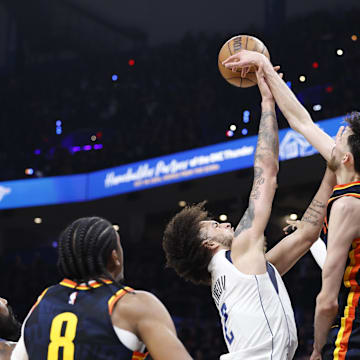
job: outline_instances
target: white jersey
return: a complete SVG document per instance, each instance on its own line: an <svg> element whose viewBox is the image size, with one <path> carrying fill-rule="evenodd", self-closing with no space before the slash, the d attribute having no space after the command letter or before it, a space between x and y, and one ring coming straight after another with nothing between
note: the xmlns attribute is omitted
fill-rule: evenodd
<svg viewBox="0 0 360 360"><path fill-rule="evenodd" d="M229 353L221 356L221 360L284 360L293 359L297 346L297 335L295 319L290 300L281 276L271 264L267 263L267 273L258 275L249 275L241 273L232 263L229 251L221 250L213 256L208 268L212 279L212 296L218 309L221 318L224 338L228 348Z"/></svg>

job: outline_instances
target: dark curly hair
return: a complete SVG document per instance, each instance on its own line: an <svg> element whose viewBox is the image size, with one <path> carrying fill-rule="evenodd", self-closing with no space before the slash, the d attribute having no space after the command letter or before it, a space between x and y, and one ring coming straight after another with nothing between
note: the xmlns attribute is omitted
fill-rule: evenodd
<svg viewBox="0 0 360 360"><path fill-rule="evenodd" d="M167 225L163 237L163 248L166 254L167 266L173 268L179 276L196 284L200 284L209 285L211 278L208 269L208 265L212 257L212 252L201 244L203 240L200 235L200 222L206 220L210 220L208 213L204 208L205 202L186 207L174 216Z"/></svg>
<svg viewBox="0 0 360 360"><path fill-rule="evenodd" d="M59 249L58 268L61 275L78 283L85 282L89 285L89 280L95 280L99 282L104 283L101 278L108 279L121 286L111 275L107 269L107 263L112 251L118 249L117 239L117 235L115 230L110 222L100 217L85 217L75 221L66 228L60 236L59 243Z"/></svg>
<svg viewBox="0 0 360 360"><path fill-rule="evenodd" d="M355 111L348 115L345 119L353 133L353 134L349 135L348 140L348 144L350 148L352 154L354 158L354 167L356 172L360 174L360 112Z"/></svg>

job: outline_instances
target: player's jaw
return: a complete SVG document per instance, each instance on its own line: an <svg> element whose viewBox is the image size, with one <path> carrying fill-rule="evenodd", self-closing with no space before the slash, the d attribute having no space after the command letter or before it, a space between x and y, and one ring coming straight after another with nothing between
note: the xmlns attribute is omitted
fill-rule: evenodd
<svg viewBox="0 0 360 360"><path fill-rule="evenodd" d="M222 247L230 249L234 236L234 229L230 223L219 223L214 220L210 220L206 221L202 221L201 227L202 225L203 239L210 240L215 243Z"/></svg>
<svg viewBox="0 0 360 360"><path fill-rule="evenodd" d="M350 150L348 144L348 138L349 136L352 132L350 128L351 127L341 127L338 132L336 139L336 143L332 150L332 152L330 160L327 165L329 169L335 172L339 169L343 162L343 159L345 154L350 152Z"/></svg>

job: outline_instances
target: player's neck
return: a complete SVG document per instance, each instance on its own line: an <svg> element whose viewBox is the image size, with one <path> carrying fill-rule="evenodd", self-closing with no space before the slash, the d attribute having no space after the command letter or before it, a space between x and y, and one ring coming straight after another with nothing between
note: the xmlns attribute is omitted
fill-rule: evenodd
<svg viewBox="0 0 360 360"><path fill-rule="evenodd" d="M230 248L222 245L220 245L213 251L213 255L217 254L219 251L226 250L230 250Z"/></svg>
<svg viewBox="0 0 360 360"><path fill-rule="evenodd" d="M346 184L348 183L360 181L360 175L354 171L347 171L343 169L339 169L336 173L337 184L341 185L342 184Z"/></svg>

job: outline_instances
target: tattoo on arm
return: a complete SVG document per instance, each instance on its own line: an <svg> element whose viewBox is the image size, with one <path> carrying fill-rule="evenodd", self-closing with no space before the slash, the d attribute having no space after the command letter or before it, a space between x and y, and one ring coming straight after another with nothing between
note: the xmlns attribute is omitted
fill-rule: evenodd
<svg viewBox="0 0 360 360"><path fill-rule="evenodd" d="M278 134L278 128L276 116L275 112L267 111L268 112L263 112L260 121L258 138L256 151L255 156L255 165L264 155L269 156L269 154L278 160L279 145Z"/></svg>
<svg viewBox="0 0 360 360"><path fill-rule="evenodd" d="M254 200L257 200L261 194L260 190L260 186L266 181L262 175L264 170L260 167L254 167L254 178L253 187L250 196L249 203L248 207L238 225L235 231L234 236L236 237L242 232L247 229L251 228L255 216L254 213L255 207Z"/></svg>
<svg viewBox="0 0 360 360"><path fill-rule="evenodd" d="M267 111L262 113L260 121L258 138L255 155L254 164L254 179L248 207L238 225L235 231L234 236L236 237L241 234L244 230L251 228L255 215L255 200L259 199L261 195L261 185L263 185L265 181L265 177L263 176L264 166L266 167L267 159L271 156L278 163L279 144L278 135L278 128L275 111Z"/></svg>
<svg viewBox="0 0 360 360"><path fill-rule="evenodd" d="M326 208L326 204L315 199L314 198L304 214L301 220L302 221L310 224L314 226L321 226L323 222L324 212L324 208Z"/></svg>
<svg viewBox="0 0 360 360"><path fill-rule="evenodd" d="M248 229L251 228L254 217L254 208L255 208L252 198L251 200L250 198L248 207L238 225L233 236L236 237L242 233L243 231Z"/></svg>

